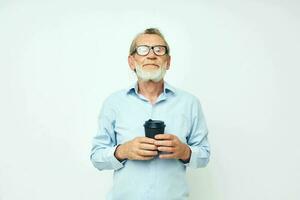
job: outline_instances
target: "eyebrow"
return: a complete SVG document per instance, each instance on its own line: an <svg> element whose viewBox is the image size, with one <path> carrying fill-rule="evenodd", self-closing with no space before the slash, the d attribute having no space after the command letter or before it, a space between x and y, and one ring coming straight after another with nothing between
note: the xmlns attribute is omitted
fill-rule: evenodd
<svg viewBox="0 0 300 200"><path fill-rule="evenodd" d="M148 45L149 44L138 44L135 46L168 46L164 44L162 44Z"/></svg>

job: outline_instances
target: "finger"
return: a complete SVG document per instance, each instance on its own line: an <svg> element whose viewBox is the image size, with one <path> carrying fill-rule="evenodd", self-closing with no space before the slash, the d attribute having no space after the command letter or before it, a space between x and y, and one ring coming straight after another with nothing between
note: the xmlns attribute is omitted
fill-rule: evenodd
<svg viewBox="0 0 300 200"><path fill-rule="evenodd" d="M140 137L139 140L140 143L143 143L154 144L155 140L156 139L145 137Z"/></svg>
<svg viewBox="0 0 300 200"><path fill-rule="evenodd" d="M158 147L158 150L164 152L175 152L175 148L173 147L166 147L160 146L162 147Z"/></svg>
<svg viewBox="0 0 300 200"><path fill-rule="evenodd" d="M174 146L174 142L171 140L158 140L157 142L156 140L154 144L157 146Z"/></svg>
<svg viewBox="0 0 300 200"><path fill-rule="evenodd" d="M154 158L153 156L136 156L135 160L150 160Z"/></svg>
<svg viewBox="0 0 300 200"><path fill-rule="evenodd" d="M155 134L155 139L165 139L170 140L174 138L174 135L170 134L157 134L156 136Z"/></svg>
<svg viewBox="0 0 300 200"><path fill-rule="evenodd" d="M157 150L157 146L151 144L141 143L140 145L140 149L149 150Z"/></svg>
<svg viewBox="0 0 300 200"><path fill-rule="evenodd" d="M171 154L160 154L159 157L161 159L175 159L176 157L177 156L173 153Z"/></svg>
<svg viewBox="0 0 300 200"><path fill-rule="evenodd" d="M138 153L138 155L143 156L155 156L159 153L156 151L143 150L139 150Z"/></svg>

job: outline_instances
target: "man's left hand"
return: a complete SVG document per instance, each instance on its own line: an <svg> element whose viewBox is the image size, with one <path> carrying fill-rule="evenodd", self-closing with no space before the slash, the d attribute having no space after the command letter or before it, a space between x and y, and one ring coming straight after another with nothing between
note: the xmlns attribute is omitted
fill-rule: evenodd
<svg viewBox="0 0 300 200"><path fill-rule="evenodd" d="M163 152L167 152L170 154L161 154L160 153L159 158L164 159L180 159L184 161L189 160L189 159L191 155L191 151L188 145L181 142L177 136L172 134L157 134L155 137L156 142L155 140L154 144L158 147L158 150Z"/></svg>

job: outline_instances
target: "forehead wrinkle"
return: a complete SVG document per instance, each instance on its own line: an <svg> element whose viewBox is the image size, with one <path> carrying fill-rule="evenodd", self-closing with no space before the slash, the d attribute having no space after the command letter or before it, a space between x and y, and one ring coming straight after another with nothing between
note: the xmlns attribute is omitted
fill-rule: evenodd
<svg viewBox="0 0 300 200"><path fill-rule="evenodd" d="M162 38L161 37L156 35L155 35L146 34L139 36L136 41L136 46L145 45L150 46L161 45L165 46L166 45Z"/></svg>

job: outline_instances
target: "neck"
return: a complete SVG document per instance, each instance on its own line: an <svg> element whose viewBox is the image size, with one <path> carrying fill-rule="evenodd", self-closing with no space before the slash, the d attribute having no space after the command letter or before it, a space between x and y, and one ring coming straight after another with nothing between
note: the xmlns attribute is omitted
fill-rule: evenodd
<svg viewBox="0 0 300 200"><path fill-rule="evenodd" d="M162 80L158 82L150 81L145 82L141 81L138 81L138 92L147 98L152 102L154 102L163 91L164 85L164 81Z"/></svg>

